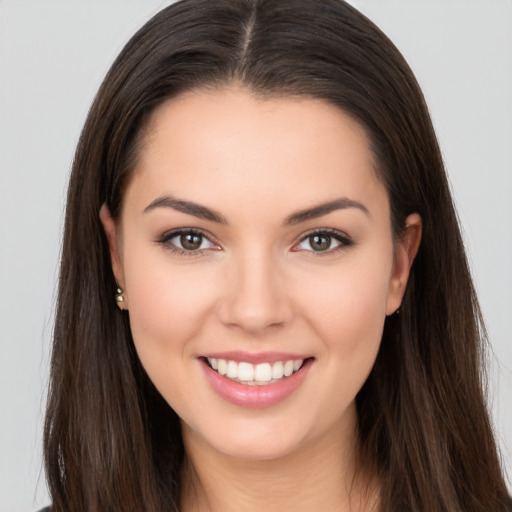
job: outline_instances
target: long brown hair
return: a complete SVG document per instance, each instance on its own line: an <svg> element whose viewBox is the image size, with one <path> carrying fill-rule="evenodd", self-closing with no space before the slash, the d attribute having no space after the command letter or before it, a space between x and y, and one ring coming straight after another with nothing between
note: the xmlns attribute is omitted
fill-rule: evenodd
<svg viewBox="0 0 512 512"><path fill-rule="evenodd" d="M512 510L512 502L503 479L483 393L482 375L485 334L438 145L421 91L407 63L386 36L357 10L340 0L182 0L161 11L131 38L109 71L93 103L79 141L69 185L44 444L46 471L55 512L152 511L179 510L180 470L184 457L179 418L154 388L136 356L126 315L117 309L114 299L116 284L112 273L107 241L99 219L99 208L106 202L114 219L118 218L125 185L137 161L141 131L155 108L167 99L192 88L218 87L235 82L262 96L290 95L320 98L345 111L365 127L370 139L378 174L389 194L394 234L399 237L408 214L418 212L423 220L423 237L400 312L386 320L380 352L372 372L357 397L362 459L378 472L382 486L381 511L466 512Z"/></svg>

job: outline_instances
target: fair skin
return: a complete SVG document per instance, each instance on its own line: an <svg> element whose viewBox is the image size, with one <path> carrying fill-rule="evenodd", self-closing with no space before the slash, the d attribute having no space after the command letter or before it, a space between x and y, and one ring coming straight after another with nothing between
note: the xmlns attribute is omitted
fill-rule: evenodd
<svg viewBox="0 0 512 512"><path fill-rule="evenodd" d="M356 479L356 395L369 374L378 352L385 318L399 308L421 235L421 220L415 213L407 217L405 237L393 241L387 192L376 175L365 132L360 125L339 110L319 100L283 98L259 100L243 89L234 88L186 93L160 106L151 117L135 172L126 189L119 222L115 224L105 206L100 213L110 244L114 274L124 293L136 350L152 382L181 418L186 454L182 503L183 511L360 511L377 509L378 487L363 470ZM235 374L220 375L222 359ZM287 362L292 376L282 375Z"/></svg>

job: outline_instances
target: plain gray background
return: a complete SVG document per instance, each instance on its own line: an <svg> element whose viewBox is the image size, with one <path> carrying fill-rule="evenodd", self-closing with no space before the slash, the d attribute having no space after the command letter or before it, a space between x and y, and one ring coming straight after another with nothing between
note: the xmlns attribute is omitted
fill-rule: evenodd
<svg viewBox="0 0 512 512"><path fill-rule="evenodd" d="M52 315L66 183L77 138L89 106L107 68L127 40L146 19L169 2L153 0L0 0L0 512L25 512L48 503L41 465L41 433L52 323ZM355 4L384 30L404 53L424 90L441 143L464 230L475 279L494 350L492 358L490 401L505 464L512 472L512 146L512 2L507 0L354 0Z"/></svg>

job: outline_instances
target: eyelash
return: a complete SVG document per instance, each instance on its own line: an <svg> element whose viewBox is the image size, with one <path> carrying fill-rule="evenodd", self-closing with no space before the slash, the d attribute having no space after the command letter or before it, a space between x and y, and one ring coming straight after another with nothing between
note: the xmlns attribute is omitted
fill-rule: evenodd
<svg viewBox="0 0 512 512"><path fill-rule="evenodd" d="M296 247L315 235L324 235L339 242L339 245L333 248L322 251L309 250L305 252L313 253L315 257L320 256L326 256L343 250L355 244L352 239L346 234L340 231L330 228L320 228L309 232L304 235L297 244L293 245Z"/></svg>
<svg viewBox="0 0 512 512"><path fill-rule="evenodd" d="M207 249L186 250L178 247L170 241L174 238L184 235L195 235L202 238L203 241L206 240L213 245L217 245L212 236L200 230L193 228L183 228L170 231L163 234L157 238L156 242L164 247L171 252L179 256L185 256L189 257L202 255ZM308 250L304 252L312 253L316 256L323 256L336 253L353 245L354 243L350 237L344 233L331 228L320 228L309 232L302 236L300 240L292 247L292 252L300 252L300 249L294 249L310 238L316 235L323 235L338 241L339 245L333 248L322 251Z"/></svg>
<svg viewBox="0 0 512 512"><path fill-rule="evenodd" d="M200 230L192 228L184 228L182 229L172 230L161 235L156 241L159 244L163 246L172 253L181 256L191 257L200 255L204 253L206 249L188 250L177 247L176 245L170 242L174 238L184 235L195 235L209 242L214 245L218 245L212 240L213 238L211 235L207 234Z"/></svg>

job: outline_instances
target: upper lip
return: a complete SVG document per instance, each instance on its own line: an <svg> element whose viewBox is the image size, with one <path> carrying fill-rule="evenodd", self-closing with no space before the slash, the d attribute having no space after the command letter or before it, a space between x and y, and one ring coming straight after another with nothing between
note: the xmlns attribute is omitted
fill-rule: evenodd
<svg viewBox="0 0 512 512"><path fill-rule="evenodd" d="M303 360L312 357L303 354L280 352L267 352L255 353L240 351L229 351L225 352L220 352L201 354L201 357L229 360L240 362L247 362L253 364L258 364L267 362L272 363L280 361L299 360Z"/></svg>

